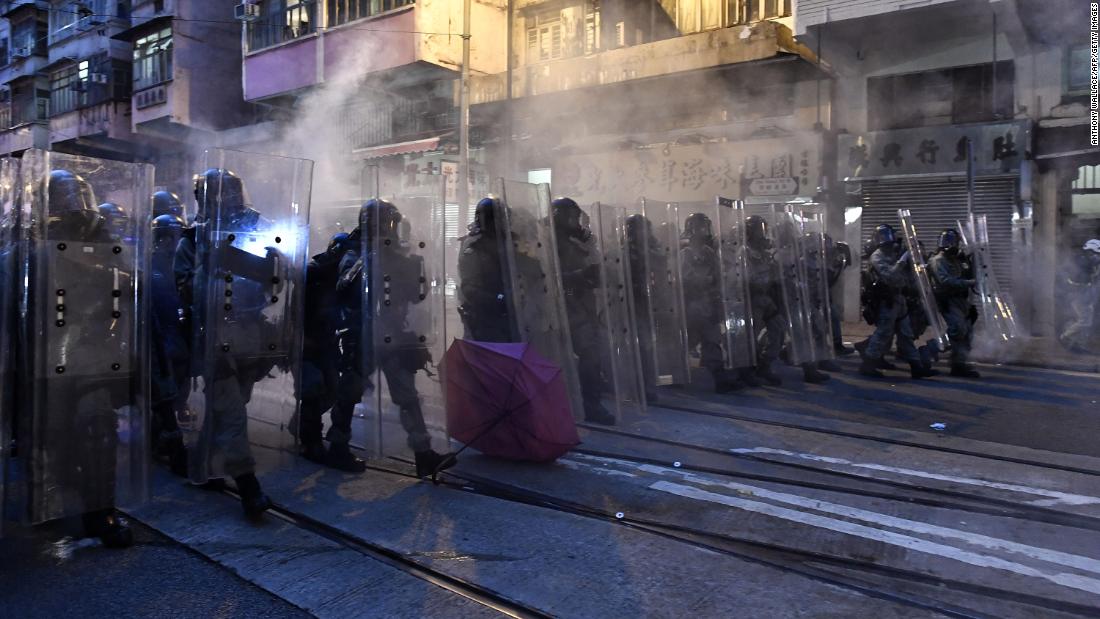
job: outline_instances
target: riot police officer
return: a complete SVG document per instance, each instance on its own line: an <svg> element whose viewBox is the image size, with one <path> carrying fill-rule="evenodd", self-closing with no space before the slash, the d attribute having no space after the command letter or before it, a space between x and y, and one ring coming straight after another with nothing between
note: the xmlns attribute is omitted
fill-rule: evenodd
<svg viewBox="0 0 1100 619"><path fill-rule="evenodd" d="M1071 288L1071 297L1070 302L1074 315L1058 339L1066 348L1073 352L1084 354L1091 352L1097 337L1097 326L1096 314L1100 305L1100 239L1092 239L1084 243L1080 251L1076 253L1070 274L1067 280Z"/></svg>
<svg viewBox="0 0 1100 619"><path fill-rule="evenodd" d="M689 350L695 351L698 346L701 366L712 374L716 393L724 393L743 388L745 384L726 369L722 344L722 331L723 309L721 296L720 265L711 219L703 213L696 212L688 216L685 221L680 253Z"/></svg>
<svg viewBox="0 0 1100 619"><path fill-rule="evenodd" d="M509 342L513 340L505 280L505 262L500 250L503 239L499 235L495 219L497 210L502 207L494 197L485 197L476 205L474 221L468 227L468 235L462 238L458 259L459 279L458 290L460 301L459 312L469 339L485 342Z"/></svg>
<svg viewBox="0 0 1100 619"><path fill-rule="evenodd" d="M578 370L586 421L607 425L615 425L616 419L604 406L601 400L604 377L601 370L601 355L599 344L602 335L595 291L600 284L600 259L590 230L583 222L585 216L577 203L569 197L559 197L551 202L551 213L556 239L556 247L565 299L565 306L574 351L578 361Z"/></svg>
<svg viewBox="0 0 1100 619"><path fill-rule="evenodd" d="M298 436L301 443L301 454L311 461L340 470L356 473L366 471L366 463L349 450L352 414L360 396L354 390L340 397L340 351L338 333L341 327L340 299L337 288L340 277L340 267L345 255L358 249L358 241L346 233L337 233L330 241L325 251L312 257L307 267L304 305L303 363L298 386L300 405ZM330 409L333 423L329 433L330 447L327 451L322 441L322 415ZM360 369L354 368L354 375L358 375Z"/></svg>
<svg viewBox="0 0 1100 619"><path fill-rule="evenodd" d="M233 172L223 168L210 168L195 177L195 195L197 206L195 224L182 235L174 260L174 272L186 309L192 337L198 344L208 348L221 344L202 340L216 333L224 333L229 338L245 342L258 338L268 326L262 311L267 303L268 283L229 273L210 272L219 262L211 256L216 246L215 235L242 235L270 228L272 224L247 203L244 182ZM209 408L200 439L202 449L216 448L221 452L225 471L236 483L246 517L255 518L271 507L271 501L263 492L255 473L255 463L249 443L247 409L255 384L264 378L277 363L276 359L224 349L212 355L212 367L206 367L206 354L191 354L191 375L203 377ZM209 315L208 297L212 279L224 277L234 281L231 302L226 304L228 314L224 321ZM193 453L188 456L193 481L207 482L206 462Z"/></svg>
<svg viewBox="0 0 1100 619"><path fill-rule="evenodd" d="M163 214L153 219L152 226L153 245L151 260L150 287L151 374L150 378L152 418L154 443L154 455L166 460L175 474L186 476L186 451L176 415L186 411L189 347L182 320L185 313L174 278L173 263L175 252L184 227L182 219L173 214Z"/></svg>
<svg viewBox="0 0 1100 619"><path fill-rule="evenodd" d="M851 249L847 243L837 242L827 233L825 237L827 271L829 291L834 351L837 356L847 356L854 353L855 349L847 346L843 343L843 339L839 290L835 290L843 273L852 263L852 256Z"/></svg>
<svg viewBox="0 0 1100 619"><path fill-rule="evenodd" d="M184 208L178 196L171 192L162 190L154 193L152 197L153 201L153 211L152 215L154 220L163 215L171 215L184 221Z"/></svg>
<svg viewBox="0 0 1100 619"><path fill-rule="evenodd" d="M827 235L807 231L803 236L804 261L808 288L807 300L809 304L808 319L815 352L825 357L835 351L836 344L833 338L832 304L830 290L830 270L832 266L829 262L828 246L829 242ZM838 372L843 369L831 358L820 358L816 363L816 369L833 372ZM809 378L819 378L811 372Z"/></svg>
<svg viewBox="0 0 1100 619"><path fill-rule="evenodd" d="M976 284L969 261L960 254L960 238L957 230L945 229L940 235L936 254L931 258L929 269L938 307L948 327L947 333L951 346L951 376L970 378L979 378L980 374L968 364L968 360L973 332L973 326L970 319L974 308L970 301L970 290Z"/></svg>
<svg viewBox="0 0 1100 619"><path fill-rule="evenodd" d="M384 264L397 275L384 284L389 303L384 303L388 316L402 316L411 305L422 302L420 278L423 272L422 257L408 252L399 242L402 216L396 206L386 200L370 199L361 209L360 224L348 237L349 247L363 249L347 249L341 261L337 291L340 296L341 322L340 347L342 351L338 399L332 414L333 427L329 434L330 450L350 440L350 426L355 404L361 400L364 389L379 389L380 385L371 385L370 377L378 370L384 375L392 402L399 408L401 424L407 435L407 444L414 454L417 476L429 477L456 464L454 454L441 454L433 450L415 381L417 372L426 370L432 360L428 349L417 341L415 334L402 331L386 341L375 341L376 322L382 320L375 295L383 290L371 281L376 265ZM364 277L371 283L364 299ZM364 316L364 306L370 311Z"/></svg>
<svg viewBox="0 0 1100 619"><path fill-rule="evenodd" d="M894 229L889 224L882 224L875 230L874 241L875 249L870 257L870 275L876 303L873 316L875 329L862 353L863 361L859 370L862 375L879 378L885 377L879 370L882 357L896 336L899 355L910 364L912 378L922 378L937 375L936 371L925 367L913 342L913 336L908 317L907 303L903 292L909 284L912 258L908 251L903 252Z"/></svg>
<svg viewBox="0 0 1100 619"><path fill-rule="evenodd" d="M119 444L118 409L132 402L134 385L129 372L112 373L105 368L65 373L66 366L58 366L51 377L36 374L33 367L21 368L32 377L30 388L44 396L25 403L34 422L23 426L20 443L31 458L42 458L33 467L34 487L32 501L39 510L71 514L70 500L79 502L86 535L100 538L108 547L125 547L133 544L129 523L115 512L117 452ZM112 297L103 291L122 290L132 284L133 274L109 267L110 254L100 256L97 252L65 253L70 245L80 244L92 247L99 244L121 248L122 239L96 207L93 189L84 178L64 169L54 169L41 184L49 186L45 196L48 207L44 244L37 243L29 260L32 271L28 274L30 315L45 311L48 316L58 315L56 335L64 338L65 354L57 359L79 364L78 357L97 368L109 359L92 360L89 351L104 350L113 357L108 341ZM58 250L55 265L39 252ZM26 354L37 354L41 347L32 341ZM28 333L27 338L50 337L49 332ZM34 287L47 284L50 294L40 294ZM39 298L45 298L50 308L36 308ZM54 298L64 299L52 313ZM54 296L54 285L66 286ZM52 509L41 506L52 503L62 504ZM46 341L46 347L53 349L58 343ZM55 284L61 276L69 284ZM44 270L50 282L41 280ZM46 365L35 360L31 366Z"/></svg>
<svg viewBox="0 0 1100 619"><path fill-rule="evenodd" d="M634 214L627 218L625 224L626 245L631 278L631 293L633 298L645 393L647 401L651 403L656 402L658 397L655 389L657 382L656 352L654 348L655 337L650 295L660 283L648 281L651 273L662 273L668 271L667 260L654 233L651 221L642 214Z"/></svg>

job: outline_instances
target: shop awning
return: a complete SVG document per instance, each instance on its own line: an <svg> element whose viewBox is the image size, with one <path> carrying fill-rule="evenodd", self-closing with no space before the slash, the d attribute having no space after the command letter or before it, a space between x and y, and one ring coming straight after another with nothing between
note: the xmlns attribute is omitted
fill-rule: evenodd
<svg viewBox="0 0 1100 619"><path fill-rule="evenodd" d="M365 148L354 149L352 153L354 158L362 160L376 159L385 157L434 151L439 149L442 141L454 133L448 132L437 136L418 140Z"/></svg>

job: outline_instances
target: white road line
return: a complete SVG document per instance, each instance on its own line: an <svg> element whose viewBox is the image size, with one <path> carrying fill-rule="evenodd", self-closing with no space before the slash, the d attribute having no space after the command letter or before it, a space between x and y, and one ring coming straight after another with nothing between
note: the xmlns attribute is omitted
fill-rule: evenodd
<svg viewBox="0 0 1100 619"><path fill-rule="evenodd" d="M1028 504L1039 506L1048 506L1061 504L1070 505L1087 505L1100 504L1100 497L1081 495L1034 487L930 472L871 463L861 463L833 457L802 453L765 447L739 448L728 450L733 453L744 454L764 454L786 456L800 459L891 473L968 485L984 487L1031 495L1049 497L1046 499L1029 501Z"/></svg>
<svg viewBox="0 0 1100 619"><path fill-rule="evenodd" d="M1029 566L897 533L774 505L707 491L694 487L666 481L657 481L648 488L692 499L720 504L883 543L931 555L952 559L979 567L997 569L1048 581L1057 585L1096 594L1100 589L1100 580L1073 574L1045 572Z"/></svg>
<svg viewBox="0 0 1100 619"><path fill-rule="evenodd" d="M787 493L779 492L756 486L713 479L678 469L604 458L595 460L608 465L612 464L653 474L675 476L686 482L702 485L722 488L757 498L763 498L810 510L901 530L911 533L928 535L960 541L987 550L1009 552L1037 560L1100 575L1100 560L1087 557L1029 545L952 528L911 520L877 512ZM595 459L590 456L583 459Z"/></svg>

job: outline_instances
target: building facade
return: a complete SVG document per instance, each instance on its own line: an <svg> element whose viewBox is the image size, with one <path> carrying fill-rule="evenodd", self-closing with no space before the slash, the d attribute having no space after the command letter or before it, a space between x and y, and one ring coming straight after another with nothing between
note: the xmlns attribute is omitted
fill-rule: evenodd
<svg viewBox="0 0 1100 619"><path fill-rule="evenodd" d="M1021 315L1033 335L1054 335L1061 321L1054 301L1061 253L1079 242L1068 233L1071 218L1070 187L1081 166L1095 165L1100 152L1089 146L1083 96L1087 94L1087 14L1072 15L1084 5L1068 2L957 0L906 4L886 1L796 0L794 18L798 39L818 52L835 76L832 125L837 129L838 164L831 170L834 203L845 207L850 240L864 240L877 223L896 221L897 208L910 208L927 247L942 230L967 217L970 198L974 212L988 216L996 272L1003 287L1010 288ZM846 284L846 318L855 321L858 309L858 274L851 273ZM965 137L973 144L974 190L968 193Z"/></svg>

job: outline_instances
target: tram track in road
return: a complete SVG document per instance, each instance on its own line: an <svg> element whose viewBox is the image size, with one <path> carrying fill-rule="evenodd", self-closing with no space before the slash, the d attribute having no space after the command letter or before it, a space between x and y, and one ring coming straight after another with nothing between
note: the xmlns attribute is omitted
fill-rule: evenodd
<svg viewBox="0 0 1100 619"><path fill-rule="evenodd" d="M687 526L612 512L463 471L456 472L452 469L442 473L439 485L446 488L615 524L709 551L767 566L858 592L865 595L958 618L986 618L998 615L943 602L926 595L890 590L873 581L884 579L899 584L915 582L928 587L945 588L960 594L981 596L990 600L1006 600L1031 608L1086 617L1100 617L1100 607L1096 607L1001 589L884 565L874 561L844 557L746 537L697 529ZM412 479L420 479L408 471L370 463L367 470ZM414 465L412 461L401 458L390 458L406 467ZM862 578L840 571L864 574Z"/></svg>
<svg viewBox="0 0 1100 619"><path fill-rule="evenodd" d="M667 439L643 435L585 423L577 423L579 427L589 430L672 447L683 450L698 452L854 481L862 485L879 486L906 491L909 495L810 481L789 477L743 472L693 464L678 456L678 468L682 470L769 483L775 483L815 490L837 492L869 498L890 500L936 508L950 509L993 516L1006 517L1100 532L1100 518L1065 512L1041 506L1022 504L1018 501L1003 499L909 482L883 479L795 462L788 462ZM590 456L625 460L637 463L664 467L673 466L673 460L643 457L637 455L577 447L572 452ZM914 496L913 492L937 496L944 499Z"/></svg>
<svg viewBox="0 0 1100 619"><path fill-rule="evenodd" d="M1100 470L1084 468L1032 459L986 453L954 447L930 445L916 441L878 436L849 431L824 428L778 420L762 419L748 415L729 414L695 408L683 403L676 403L663 400L656 407L673 411L715 418L776 427L839 437L934 451L945 453L975 457L992 460L1100 477ZM585 427L594 427L589 424L580 423Z"/></svg>
<svg viewBox="0 0 1100 619"><path fill-rule="evenodd" d="M423 564L401 553L351 535L326 523L277 504L265 513L395 569L489 608L505 616L520 619L551 619L551 615L512 599L505 595L464 579L453 576ZM239 501L241 497L234 490L227 488L221 492ZM393 473L383 468L372 467L376 471Z"/></svg>

